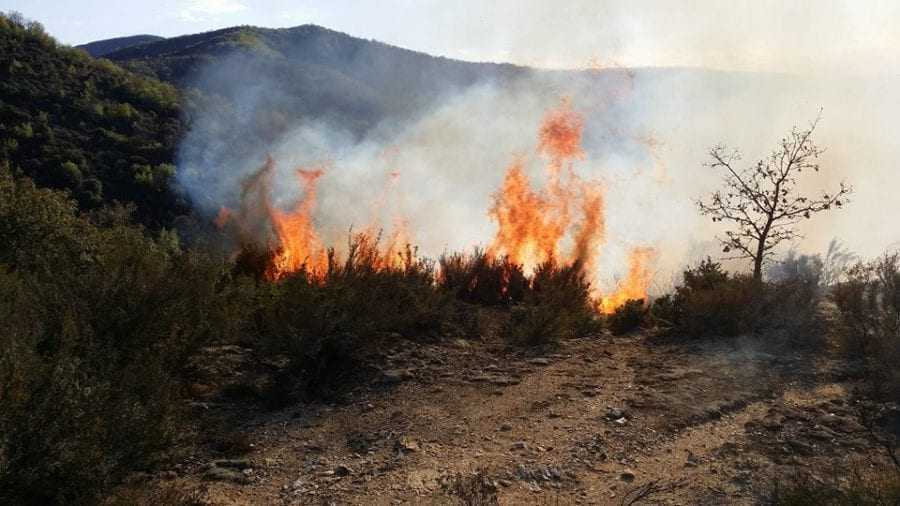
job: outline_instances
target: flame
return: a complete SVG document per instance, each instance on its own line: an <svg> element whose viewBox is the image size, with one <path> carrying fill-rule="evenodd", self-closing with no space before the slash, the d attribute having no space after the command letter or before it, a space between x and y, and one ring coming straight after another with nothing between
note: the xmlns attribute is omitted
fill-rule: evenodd
<svg viewBox="0 0 900 506"><path fill-rule="evenodd" d="M304 194L303 198L299 199L291 211L286 212L269 205L268 211L278 243L269 275L270 278L279 278L286 274L304 269L315 277L324 273L327 268L327 255L313 223L312 216L316 201L316 183L323 173L321 169L312 170L298 169L296 173Z"/></svg>
<svg viewBox="0 0 900 506"><path fill-rule="evenodd" d="M618 286L616 291L612 294L601 298L598 305L599 311L607 314L612 312L627 301L641 299L647 302L648 298L648 290L652 275L650 265L655 257L655 249L646 247L636 247L630 252L628 262L629 268L625 280Z"/></svg>
<svg viewBox="0 0 900 506"><path fill-rule="evenodd" d="M586 267L591 265L598 246L602 241L604 229L603 200L602 190L599 184L584 181L573 171L573 162L585 157L581 146L583 119L572 108L569 100L563 99L558 107L547 112L539 129L537 151L548 159L546 170L546 185L544 189L534 189L525 173L523 157L517 157L508 169L500 189L494 195L489 214L499 226L487 253L496 257L507 256L510 261L522 265L526 271L533 271L536 266L552 258L570 261L580 260ZM566 237L574 234L574 246L569 255L561 255L561 244ZM581 214L573 218L572 208L580 208Z"/></svg>
<svg viewBox="0 0 900 506"><path fill-rule="evenodd" d="M491 257L508 262L527 274L533 272L537 266L551 259L566 263L578 263L591 280L606 236L604 187L600 182L584 179L574 171L576 162L586 157L582 146L583 118L573 109L569 100L563 99L558 106L547 111L537 132L537 154L545 161L543 186L534 186L526 173L526 156L516 156L508 167L501 186L493 195L488 214L497 225L497 231L486 252ZM313 218L317 201L317 185L326 172L322 167L300 168L295 171L300 195L289 209L274 205L271 198L275 166L273 158L268 156L265 163L242 182L239 209L221 208L213 223L222 230L235 234L241 245L263 244L272 256L264 275L274 281L294 272L303 271L314 279L324 282L336 252L325 247ZM409 221L399 212L394 212L390 233L383 236L380 220L384 209L401 209L403 196L396 191L401 173L393 168L388 168L385 187L372 201L371 219L360 233L354 235L344 254L349 262L362 261L377 269L404 269L414 260ZM596 286L591 287L597 311L608 313L630 299L646 299L651 276L650 266L656 254L651 248L637 247L630 251L627 276L612 294L602 297ZM651 136L643 142L652 151L657 145ZM391 148L382 155L389 159L396 156L396 148Z"/></svg>

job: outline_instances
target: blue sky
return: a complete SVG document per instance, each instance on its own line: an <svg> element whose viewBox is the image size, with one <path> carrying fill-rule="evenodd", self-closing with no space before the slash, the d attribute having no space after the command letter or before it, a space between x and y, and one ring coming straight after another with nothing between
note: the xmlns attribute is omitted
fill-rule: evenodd
<svg viewBox="0 0 900 506"><path fill-rule="evenodd" d="M599 66L687 66L800 73L898 73L900 67L900 3L893 0L819 0L815 1L735 0L627 0L458 0L454 1L424 0L314 0L0 0L0 11L15 10L44 24L49 32L65 43L76 44L104 38L144 33L171 36L242 24L284 28L310 22L359 36L448 57L485 61L504 61L546 67L565 68Z"/></svg>

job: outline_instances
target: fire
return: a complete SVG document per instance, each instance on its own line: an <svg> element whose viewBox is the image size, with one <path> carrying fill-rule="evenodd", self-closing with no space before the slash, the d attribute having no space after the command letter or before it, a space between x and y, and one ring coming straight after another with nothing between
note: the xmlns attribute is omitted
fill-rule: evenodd
<svg viewBox="0 0 900 506"><path fill-rule="evenodd" d="M636 247L630 253L628 262L629 268L625 280L618 286L616 291L612 294L601 298L597 308L603 313L610 313L629 300L648 300L648 289L652 276L650 266L655 256L655 249L644 247Z"/></svg>
<svg viewBox="0 0 900 506"><path fill-rule="evenodd" d="M275 278L304 269L315 276L324 272L327 267L327 255L313 223L312 216L316 201L316 183L323 173L322 169L312 170L297 169L296 173L304 194L291 211L285 212L271 206L267 209L278 244L275 257L272 262L270 277Z"/></svg>
<svg viewBox="0 0 900 506"><path fill-rule="evenodd" d="M581 180L573 171L572 162L585 157L581 145L583 119L573 110L568 100L563 100L558 108L550 110L546 115L538 132L539 140L537 151L548 158L546 169L547 182L544 189L534 189L524 171L524 161L520 156L509 166L501 188L494 195L489 214L499 226L488 253L495 256L506 256L529 271L539 264L551 258L583 261L588 264L603 234L603 204L602 193L598 185ZM561 255L561 242L574 232L576 236L573 251L568 255ZM581 222L573 220L572 209L581 207Z"/></svg>
<svg viewBox="0 0 900 506"><path fill-rule="evenodd" d="M300 168L295 171L300 195L291 208L284 210L273 204L271 197L275 163L270 155L264 164L243 181L239 209L235 211L223 206L213 222L218 228L232 232L241 246L263 243L272 256L265 272L265 277L275 280L294 272L305 271L312 279L323 280L329 267L329 250L322 241L313 218L317 200L317 184L326 171L322 168ZM409 232L406 219L398 216L388 240L380 248L381 230L375 217L361 233L351 237L358 243L357 252L370 256L376 268L401 268L408 259ZM372 215L376 217L388 195L388 190L396 183L400 172L393 171L388 174L388 186L374 207Z"/></svg>
<svg viewBox="0 0 900 506"><path fill-rule="evenodd" d="M545 161L544 180L541 186L533 185L526 172L526 157L517 155L507 169L503 182L493 197L488 213L497 225L497 231L486 253L497 259L505 258L527 274L548 260L579 264L591 280L606 236L604 188L601 182L583 179L575 170L576 162L585 158L582 142L584 121L567 100L546 112L537 134L537 154ZM269 156L264 164L242 182L239 209L222 207L214 221L217 227L234 234L242 248L262 243L270 256L264 275L274 281L294 272L302 271L316 280L324 281L336 252L324 244L313 217L316 210L318 183L326 173L322 167L299 168L295 171L299 197L288 209L273 204L272 196L275 161ZM401 172L391 167L386 173L386 185L371 203L371 219L358 234L353 235L349 249L341 253L350 261L360 261L376 269L404 269L415 257L408 218L396 210L404 197L396 191ZM654 256L653 249L640 247L630 253L627 277L612 294L602 297L595 285L592 289L598 311L608 313L630 299L646 299L651 276L650 266ZM384 209L394 209L390 233L385 234L380 222ZM388 151L383 156L393 158L396 152Z"/></svg>

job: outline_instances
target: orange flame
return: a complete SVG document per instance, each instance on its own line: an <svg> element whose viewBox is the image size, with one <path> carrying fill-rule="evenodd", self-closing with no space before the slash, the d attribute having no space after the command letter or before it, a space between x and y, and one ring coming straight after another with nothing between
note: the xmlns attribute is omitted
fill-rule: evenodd
<svg viewBox="0 0 900 506"><path fill-rule="evenodd" d="M316 201L316 183L323 173L322 169L314 170L297 169L297 175L304 192L304 198L300 199L291 211L285 212L270 205L268 211L278 243L276 255L271 264L270 278L279 278L286 274L304 269L315 276L323 274L327 266L327 256L315 228L312 217Z"/></svg>
<svg viewBox="0 0 900 506"><path fill-rule="evenodd" d="M569 101L564 99L558 107L547 112L539 130L538 153L550 158L546 167L547 183L545 190L533 189L524 170L524 161L518 157L509 167L500 190L494 195L489 214L498 224L498 230L487 252L493 256L508 256L511 261L521 265L528 271L551 258L581 261L587 267L591 265L597 248L602 240L604 228L602 189L597 184L584 182L572 171L572 162L585 156L581 146L583 119L572 109ZM574 248L570 255L564 257L560 251L562 242L568 234L574 234ZM572 207L581 207L580 222L573 222Z"/></svg>
<svg viewBox="0 0 900 506"><path fill-rule="evenodd" d="M636 247L630 253L628 262L629 269L625 280L618 286L616 291L612 294L601 298L597 308L603 313L610 313L629 300L643 299L647 303L649 286L652 276L649 265L655 257L655 249L644 247Z"/></svg>

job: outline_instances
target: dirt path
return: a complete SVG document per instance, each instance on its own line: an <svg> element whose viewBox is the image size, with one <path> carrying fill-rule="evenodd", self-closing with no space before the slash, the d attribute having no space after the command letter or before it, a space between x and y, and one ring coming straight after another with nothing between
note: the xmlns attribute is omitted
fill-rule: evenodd
<svg viewBox="0 0 900 506"><path fill-rule="evenodd" d="M801 456L806 466L873 451L849 403L844 385L832 379L827 364L812 364L801 356L776 357L759 352L753 345L693 348L647 344L642 337L619 338L603 337L568 341L553 355L534 357L510 355L498 344L458 341L451 345L405 347L390 352L384 387L358 391L349 403L338 406L300 406L247 423L254 449L245 460L210 463L201 458L173 482L179 487L204 487L210 504L460 504L446 489L458 475L482 474L487 487L495 486L501 504L627 504L633 500L646 504L752 504L768 479L795 469Z"/></svg>

